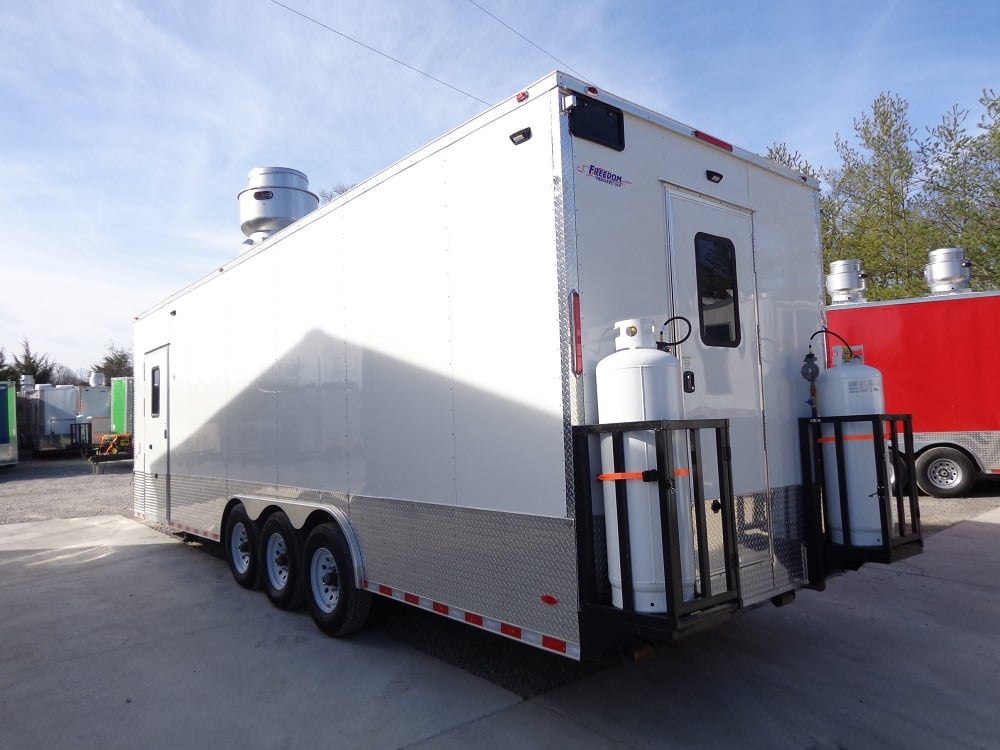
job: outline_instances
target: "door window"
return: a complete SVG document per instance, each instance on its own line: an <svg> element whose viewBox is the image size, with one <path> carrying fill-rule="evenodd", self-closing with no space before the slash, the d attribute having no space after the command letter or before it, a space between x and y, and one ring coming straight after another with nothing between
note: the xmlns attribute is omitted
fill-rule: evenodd
<svg viewBox="0 0 1000 750"><path fill-rule="evenodd" d="M150 413L151 417L159 417L160 413L160 398L161 394L160 373L160 368L157 366L152 368L151 373Z"/></svg>
<svg viewBox="0 0 1000 750"><path fill-rule="evenodd" d="M695 237L695 252L700 334L703 343L708 346L723 347L737 347L740 343L740 332L739 309L737 303L737 285L735 248L733 242L727 238L698 232Z"/></svg>

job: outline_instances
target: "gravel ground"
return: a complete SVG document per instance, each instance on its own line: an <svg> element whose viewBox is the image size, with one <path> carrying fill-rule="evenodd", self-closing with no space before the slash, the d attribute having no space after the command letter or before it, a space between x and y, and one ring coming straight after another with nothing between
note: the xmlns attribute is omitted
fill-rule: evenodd
<svg viewBox="0 0 1000 750"><path fill-rule="evenodd" d="M44 456L0 469L0 524L28 522L55 519L119 514L132 518L132 480L133 462L125 460L103 464L103 474L95 474L89 462L77 456L73 458Z"/></svg>
<svg viewBox="0 0 1000 750"><path fill-rule="evenodd" d="M367 628L382 632L393 639L477 675L526 698L542 694L607 666L598 664L579 664L460 624L377 596ZM0 469L0 525L54 519L118 514L132 518L132 461L105 463L103 473L95 474L90 463L80 458L55 458L43 457ZM921 497L920 504L925 538L955 523L1000 506L1000 479L981 481L972 497L950 500ZM218 544L196 544L208 554L220 556Z"/></svg>

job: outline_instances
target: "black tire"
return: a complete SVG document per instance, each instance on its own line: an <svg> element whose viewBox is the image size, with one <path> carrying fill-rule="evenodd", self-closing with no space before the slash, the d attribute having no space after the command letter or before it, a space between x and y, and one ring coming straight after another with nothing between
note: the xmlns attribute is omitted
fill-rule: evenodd
<svg viewBox="0 0 1000 750"><path fill-rule="evenodd" d="M933 497L948 498L964 496L971 490L975 482L975 468L971 460L963 452L947 447L934 447L923 452L916 460L917 483L922 492Z"/></svg>
<svg viewBox="0 0 1000 750"><path fill-rule="evenodd" d="M262 581L264 590L272 604L281 609L293 609L301 605L303 585L301 543L298 535L285 514L279 511L268 518L261 531L259 554Z"/></svg>
<svg viewBox="0 0 1000 750"><path fill-rule="evenodd" d="M259 533L255 524L248 516L243 505L238 503L230 512L226 521L224 537L224 547L228 564L232 574L237 583L243 587L252 590L258 588L259 584L260 559L259 554Z"/></svg>
<svg viewBox="0 0 1000 750"><path fill-rule="evenodd" d="M307 608L317 627L328 635L339 637L355 632L363 626L369 614L372 597L370 593L356 586L354 568L348 544L340 528L335 523L326 523L315 528L309 535L306 541L303 567Z"/></svg>
<svg viewBox="0 0 1000 750"><path fill-rule="evenodd" d="M898 487L901 495L905 497L910 493L912 479L904 456L896 452L891 452L893 476L889 479L894 491Z"/></svg>

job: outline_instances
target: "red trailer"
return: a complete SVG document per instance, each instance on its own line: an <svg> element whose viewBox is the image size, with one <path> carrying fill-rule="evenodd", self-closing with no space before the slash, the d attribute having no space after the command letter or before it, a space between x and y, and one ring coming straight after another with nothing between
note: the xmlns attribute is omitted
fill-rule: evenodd
<svg viewBox="0 0 1000 750"><path fill-rule="evenodd" d="M827 328L845 339L865 363L881 370L884 379L886 412L912 414L918 487L925 493L940 498L966 495L980 474L1000 475L1000 390L996 386L996 373L1000 371L1000 333L1000 292L967 292L969 262L952 256L946 260L965 270L964 281L952 273L946 284L934 275L946 250L935 250L925 272L932 291L927 297L879 302L864 302L864 275L856 261L843 261L832 264L827 286L834 300L827 312ZM857 263L859 285L842 284L844 267L837 264ZM838 362L842 347L834 336L828 340L830 363Z"/></svg>

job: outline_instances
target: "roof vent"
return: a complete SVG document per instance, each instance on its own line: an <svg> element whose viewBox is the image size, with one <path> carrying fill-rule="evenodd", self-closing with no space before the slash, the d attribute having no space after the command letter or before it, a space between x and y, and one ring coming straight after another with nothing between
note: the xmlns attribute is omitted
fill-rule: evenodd
<svg viewBox="0 0 1000 750"><path fill-rule="evenodd" d="M867 302L865 293L867 289L867 274L863 269L861 260L837 260L830 263L830 273L826 278L826 289L831 298L833 304L840 304L852 302Z"/></svg>
<svg viewBox="0 0 1000 750"><path fill-rule="evenodd" d="M319 198L308 190L308 177L303 173L294 169L279 167L258 167L249 171L247 188L241 191L238 196L240 211L241 229L248 238L243 244L249 248L291 224L317 208Z"/></svg>
<svg viewBox="0 0 1000 750"><path fill-rule="evenodd" d="M931 295L963 293L970 292L971 262L965 258L965 251L961 248L941 248L929 252L929 262L924 269L925 279L930 288Z"/></svg>

